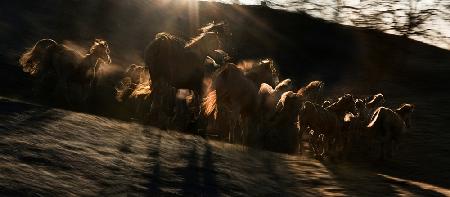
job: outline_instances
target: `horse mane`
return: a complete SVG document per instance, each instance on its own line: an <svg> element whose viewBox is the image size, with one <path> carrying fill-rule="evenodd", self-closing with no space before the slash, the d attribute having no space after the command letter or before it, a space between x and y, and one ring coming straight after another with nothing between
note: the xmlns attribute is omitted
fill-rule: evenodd
<svg viewBox="0 0 450 197"><path fill-rule="evenodd" d="M183 43L183 45L186 41L180 38L179 37L167 32L160 32L155 35L155 40L158 39L163 39L176 41L180 43Z"/></svg>
<svg viewBox="0 0 450 197"><path fill-rule="evenodd" d="M276 92L277 91L281 89L284 88L289 89L287 88L292 87L292 80L290 79L286 79L284 80L278 84L275 88Z"/></svg>
<svg viewBox="0 0 450 197"><path fill-rule="evenodd" d="M167 32L161 32L156 34L154 40L168 40L172 41L180 46L184 47L186 45L186 41L184 39L180 38L179 37Z"/></svg>
<svg viewBox="0 0 450 197"><path fill-rule="evenodd" d="M262 95L270 94L274 92L274 90L270 85L266 83L262 83L260 86L259 90L259 94Z"/></svg>
<svg viewBox="0 0 450 197"><path fill-rule="evenodd" d="M380 93L379 93L377 94L376 94L372 96L367 99L368 100L366 104L369 108L373 107L377 104L381 104L384 100L384 95Z"/></svg>
<svg viewBox="0 0 450 197"><path fill-rule="evenodd" d="M188 41L185 44L185 48L190 48L197 44L199 40L200 40L209 32L203 32L205 33L200 33L200 34L192 38Z"/></svg>
<svg viewBox="0 0 450 197"><path fill-rule="evenodd" d="M324 84L324 82L316 80L317 81L312 81L305 86L301 88L297 91L297 94L304 95L310 91L314 89L319 88L319 89L323 88Z"/></svg>
<svg viewBox="0 0 450 197"><path fill-rule="evenodd" d="M400 105L400 107L395 110L395 112L401 115L408 113L410 113L414 111L415 107L415 105L406 103L404 103Z"/></svg>
<svg viewBox="0 0 450 197"><path fill-rule="evenodd" d="M42 63L44 61L48 58L47 54L50 47L53 47L58 45L59 44L55 41L51 39L41 39L31 48L27 50L23 53L19 59L19 64L24 72L30 73L30 75L36 75L39 71L41 66L43 66Z"/></svg>
<svg viewBox="0 0 450 197"><path fill-rule="evenodd" d="M338 101L335 102L330 105L331 106L326 107L327 110L337 111L338 110L342 110L349 105L354 105L354 100L352 95L350 94L345 94L345 95L339 98Z"/></svg>
<svg viewBox="0 0 450 197"><path fill-rule="evenodd" d="M226 31L226 25L224 21L217 23L216 23L213 21L198 29L200 32L204 33L208 32L225 33Z"/></svg>
<svg viewBox="0 0 450 197"><path fill-rule="evenodd" d="M209 35L216 36L218 35L214 32L203 32L205 33L200 33L200 34L192 38L188 41L185 43L184 47L187 48L194 48L198 46L201 42L200 41L204 39L207 36L211 36ZM221 43L219 40L219 45L220 47Z"/></svg>
<svg viewBox="0 0 450 197"><path fill-rule="evenodd" d="M282 110L284 108L286 101L287 98L290 98L295 96L295 94L291 91L286 91L288 92L284 92L281 96L278 102L277 101L277 105L276 107L277 111Z"/></svg>

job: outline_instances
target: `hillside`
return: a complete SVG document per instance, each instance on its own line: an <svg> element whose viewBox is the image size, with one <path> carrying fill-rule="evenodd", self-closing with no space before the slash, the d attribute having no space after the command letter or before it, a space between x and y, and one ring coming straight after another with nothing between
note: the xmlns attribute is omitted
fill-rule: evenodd
<svg viewBox="0 0 450 197"><path fill-rule="evenodd" d="M95 195L119 196L128 195L166 195L245 196L277 195L290 196L334 196L338 195L363 196L379 196L410 195L429 196L450 195L449 185L438 186L397 176L397 172L390 172L390 166L372 166L365 164L341 164L337 166L300 156L292 156L248 149L243 150L241 146L226 144L172 131L162 131L155 128L96 116L49 108L0 98L0 136L0 192L2 196ZM409 176L422 176L422 171L410 171Z"/></svg>

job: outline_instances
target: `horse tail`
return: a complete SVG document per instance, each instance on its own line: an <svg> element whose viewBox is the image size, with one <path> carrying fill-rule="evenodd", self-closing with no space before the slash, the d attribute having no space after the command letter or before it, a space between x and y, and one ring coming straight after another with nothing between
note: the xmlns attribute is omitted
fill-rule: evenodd
<svg viewBox="0 0 450 197"><path fill-rule="evenodd" d="M47 53L49 48L57 45L57 44L54 40L48 39L42 39L37 42L33 47L24 52L21 56L19 60L19 63L22 68L23 71L32 75L36 75L39 71L43 65L42 64L43 61L45 61Z"/></svg>
<svg viewBox="0 0 450 197"><path fill-rule="evenodd" d="M209 92L207 96L204 99L202 105L202 107L204 110L205 115L208 116L214 113L214 118L216 118L217 112L217 95L216 90Z"/></svg>

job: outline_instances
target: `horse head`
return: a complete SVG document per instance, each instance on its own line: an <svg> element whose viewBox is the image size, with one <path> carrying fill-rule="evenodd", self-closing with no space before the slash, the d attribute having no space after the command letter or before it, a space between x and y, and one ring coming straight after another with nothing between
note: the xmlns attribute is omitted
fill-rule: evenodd
<svg viewBox="0 0 450 197"><path fill-rule="evenodd" d="M376 108L382 106L384 103L385 102L384 95L380 93L376 94L367 98L366 99L366 106L369 108Z"/></svg>
<svg viewBox="0 0 450 197"><path fill-rule="evenodd" d="M278 70L275 65L273 60L271 59L264 59L258 62L258 67L262 69L267 73L270 73L273 81L276 84L272 84L274 85L279 83L279 75Z"/></svg>
<svg viewBox="0 0 450 197"><path fill-rule="evenodd" d="M276 111L291 110L296 110L300 109L301 101L302 101L301 96L300 96L292 91L286 91L288 92L284 92L281 97L277 104L276 109Z"/></svg>
<svg viewBox="0 0 450 197"><path fill-rule="evenodd" d="M103 40L99 39L95 39L94 43L91 47L89 51L89 55L88 53L85 58L86 60L83 64L83 68L85 69L86 75L89 79L89 85L94 87L97 82L98 77L97 73L101 64L101 63L105 63L109 64L111 63L110 52L107 42Z"/></svg>
<svg viewBox="0 0 450 197"><path fill-rule="evenodd" d="M110 52L108 45L106 41L100 39L96 39L94 42L94 43L90 49L90 54L95 55L95 57L96 57L108 63L109 64L111 63Z"/></svg>
<svg viewBox="0 0 450 197"><path fill-rule="evenodd" d="M413 104L404 103L400 105L400 107L395 110L396 113L400 115L400 116L403 120L405 124L406 128L410 128L411 124L411 115L415 108L415 105Z"/></svg>
<svg viewBox="0 0 450 197"><path fill-rule="evenodd" d="M333 111L345 113L346 112L350 112L354 114L358 113L357 112L354 99L352 95L350 94L345 94L345 95L341 97L334 103L330 105L330 106L326 108L329 109Z"/></svg>
<svg viewBox="0 0 450 197"><path fill-rule="evenodd" d="M145 74L145 68L142 66L137 65L135 64L131 64L126 70L124 75L131 78L132 82L135 84L136 84L140 83L142 78L143 78L143 74Z"/></svg>

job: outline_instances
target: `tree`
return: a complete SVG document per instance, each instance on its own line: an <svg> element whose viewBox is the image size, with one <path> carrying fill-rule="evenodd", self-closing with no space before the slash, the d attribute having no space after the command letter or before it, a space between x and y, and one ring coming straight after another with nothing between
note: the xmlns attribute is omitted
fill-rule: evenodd
<svg viewBox="0 0 450 197"><path fill-rule="evenodd" d="M428 3L422 0L360 0L361 3L349 5L347 0L335 0L327 4L323 1L303 0L293 0L283 5L272 3L271 6L287 8L292 7L296 7L298 11L306 12L330 20L340 23L380 30L389 33L397 34L409 38L424 39L436 42L445 42L450 45L450 3L446 0L441 0L427 1Z"/></svg>

